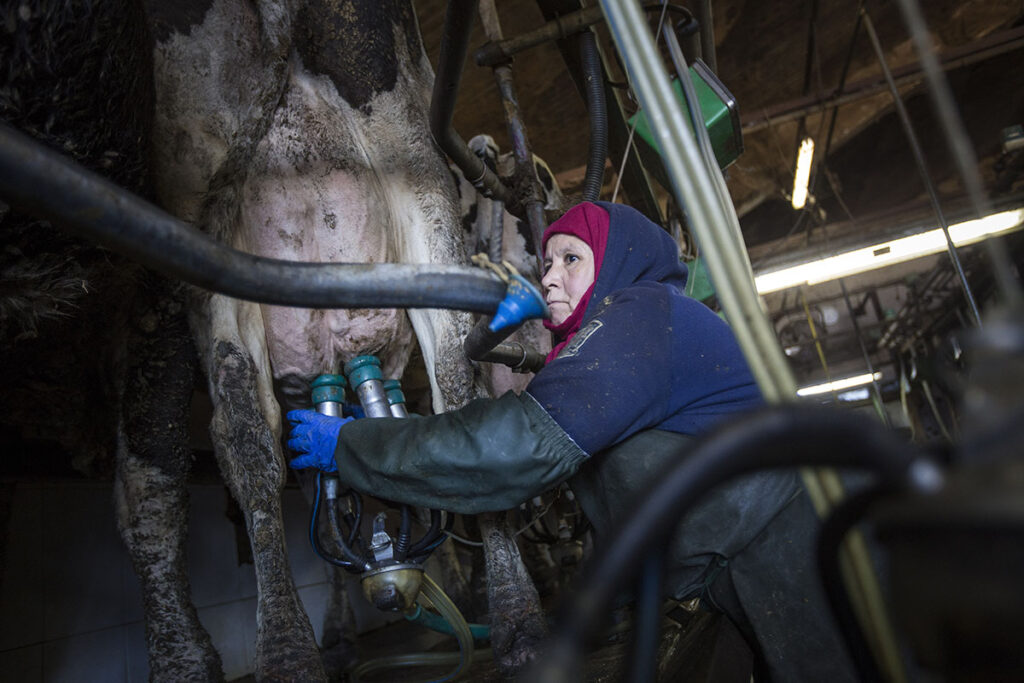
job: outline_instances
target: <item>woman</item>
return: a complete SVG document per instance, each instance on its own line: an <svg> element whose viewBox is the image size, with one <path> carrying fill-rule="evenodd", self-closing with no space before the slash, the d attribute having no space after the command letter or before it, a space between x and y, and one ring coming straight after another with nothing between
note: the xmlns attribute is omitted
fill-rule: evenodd
<svg viewBox="0 0 1024 683"><path fill-rule="evenodd" d="M464 513L507 510L567 479L599 537L626 513L668 460L677 457L689 441L722 419L760 405L761 397L729 327L704 305L683 295L687 271L670 236L631 207L600 202L579 204L548 228L544 236L545 274L541 283L550 309L554 348L523 394L473 401L460 410L420 419L344 421L307 410L288 413L294 427L289 447L303 454L292 466L339 470L342 479L357 490L394 501ZM667 585L678 600L700 595L730 615L776 681L851 679L844 654L823 604L811 561L816 518L793 473L768 472L747 477L716 491L679 525L672 544Z"/></svg>

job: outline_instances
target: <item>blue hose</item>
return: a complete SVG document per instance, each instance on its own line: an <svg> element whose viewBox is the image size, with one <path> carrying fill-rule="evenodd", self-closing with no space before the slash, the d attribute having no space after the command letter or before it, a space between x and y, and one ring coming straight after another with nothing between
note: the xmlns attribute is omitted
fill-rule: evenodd
<svg viewBox="0 0 1024 683"><path fill-rule="evenodd" d="M442 616L423 609L418 603L411 614L406 614L405 619L435 631L449 635L455 635L455 631L449 622ZM469 623L469 628L474 640L480 642L490 640L490 629L488 625Z"/></svg>

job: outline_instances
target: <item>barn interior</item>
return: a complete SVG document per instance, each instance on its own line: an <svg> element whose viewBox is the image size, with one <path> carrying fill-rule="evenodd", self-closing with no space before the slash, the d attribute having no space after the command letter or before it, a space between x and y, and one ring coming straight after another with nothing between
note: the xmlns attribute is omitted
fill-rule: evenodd
<svg viewBox="0 0 1024 683"><path fill-rule="evenodd" d="M1013 680L1024 664L1014 646L1024 634L1024 594L1013 579L1021 567L1020 428L1024 358L1019 271L1024 254L1024 6L1018 0L784 0L691 0L641 5L668 79L678 81L668 31L675 36L688 66L699 59L725 90L729 132L742 140L742 153L719 163L738 230L733 243L749 260L752 292L775 345L776 371L764 362L776 392L799 389L802 402L865 416L942 467L952 483L950 496L916 506L891 497L873 519L889 538L885 587L895 632L867 618L864 680ZM140 594L110 512L111 468L83 473L66 444L17 426L18 414L4 417L0 525L3 553L0 563L0 667L15 680L142 680L148 676ZM504 0L497 3L497 24L472 18L468 54L454 101L453 125L463 138L489 134L504 153L514 147L494 69L476 64L498 25L507 43L548 26L548 38L497 63L510 67L529 150L544 160L571 204L584 196L592 134L577 34L555 22L586 8L577 0ZM746 310L729 295L731 272L715 271L720 243L680 186L687 184L657 148L672 141L632 130L636 113L652 108L608 22L592 11L608 106L607 150L599 198L633 205L674 235L689 266L695 295L737 327ZM200 617L213 636L228 680L246 680L255 673L255 590L239 515L218 476L206 427L211 409L201 388L193 395L189 567ZM695 615L692 605L673 605L661 622L660 680L748 680L752 663L735 633ZM331 579L307 543L308 508L295 481L286 488L285 523L293 572L318 640ZM617 634L607 647L584 658L579 625L570 618L557 644L572 654L551 659L546 681L586 662L587 680L635 679L639 645ZM452 650L450 637L424 636L412 625L375 610L351 589L366 652L389 653L398 645ZM417 0L415 7L425 51L438 71L446 27L446 0ZM773 284L768 276L852 251L866 252L866 266L826 262L816 273ZM794 200L799 151L808 138L814 149L800 209ZM926 232L935 237L924 251L902 257L898 242ZM424 378L410 374L405 385L412 406L425 411ZM919 10L932 51L914 42L907 6ZM887 636L904 655L895 669L883 653ZM477 665L469 680L503 680L491 669ZM555 579L584 583L574 564ZM842 447L821 441L805 449L823 454ZM607 574L625 585L635 566ZM950 554L962 561L939 568L937 558ZM981 236L958 238L973 226ZM71 364L76 350L60 350Z"/></svg>

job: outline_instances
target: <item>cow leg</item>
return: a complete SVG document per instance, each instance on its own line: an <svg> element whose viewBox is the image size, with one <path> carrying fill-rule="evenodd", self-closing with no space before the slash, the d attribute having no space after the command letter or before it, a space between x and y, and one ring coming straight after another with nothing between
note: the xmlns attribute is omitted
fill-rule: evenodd
<svg viewBox="0 0 1024 683"><path fill-rule="evenodd" d="M549 634L537 591L524 565L507 520L507 513L489 513L477 516L483 540L488 583L487 590L489 605L492 649L497 667L507 677L514 678L533 660Z"/></svg>
<svg viewBox="0 0 1024 683"><path fill-rule="evenodd" d="M153 681L210 680L222 678L220 659L192 604L185 555L188 502L185 481L189 465L188 432L189 404L195 378L195 354L180 300L162 295L160 284L147 291L147 306L133 315L126 356L127 363L114 490L119 530L141 583L151 675Z"/></svg>
<svg viewBox="0 0 1024 683"><path fill-rule="evenodd" d="M503 514L499 517L483 515L480 521L487 571L489 612L491 616L491 639L496 665L505 676L513 677L534 658L542 644L547 631L537 591L528 574ZM461 342L470 328L471 320L469 314L455 314L449 311L408 311L423 352L428 375L431 379L435 412L457 408L481 392L474 385L473 373L463 351ZM464 590L469 594L468 584Z"/></svg>
<svg viewBox="0 0 1024 683"><path fill-rule="evenodd" d="M324 619L324 627L322 641L324 667L330 680L340 680L348 667L354 662L356 657L355 646L356 637L354 613L348 595L348 576L346 571L332 565L329 570L331 579L331 590L328 604Z"/></svg>
<svg viewBox="0 0 1024 683"><path fill-rule="evenodd" d="M200 319L192 321L207 369L211 398L214 406L211 434L222 475L243 512L253 552L258 591L256 660L258 677L267 680L325 680L325 676L310 623L297 594L286 554L282 520L281 495L286 476L280 440L281 413L273 396L262 316L258 306L212 295L204 307L195 308Z"/></svg>

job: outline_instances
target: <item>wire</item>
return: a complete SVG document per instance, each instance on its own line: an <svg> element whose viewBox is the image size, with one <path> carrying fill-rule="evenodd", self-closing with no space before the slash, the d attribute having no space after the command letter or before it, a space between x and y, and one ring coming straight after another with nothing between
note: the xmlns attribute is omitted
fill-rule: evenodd
<svg viewBox="0 0 1024 683"><path fill-rule="evenodd" d="M548 511L556 499L552 499L533 519L524 526L511 535L514 537L524 533L538 522ZM473 547L484 547L483 541L473 541L462 537L450 531L443 532L454 541ZM558 539L552 536L557 541Z"/></svg>
<svg viewBox="0 0 1024 683"><path fill-rule="evenodd" d="M616 183L613 192L611 202L615 204L627 161L632 148L635 130L639 121L639 117L636 117L631 125L626 146L616 179ZM668 3L662 3L658 25L654 36L659 36L661 33L666 13L670 6ZM690 20L694 19L691 14Z"/></svg>

